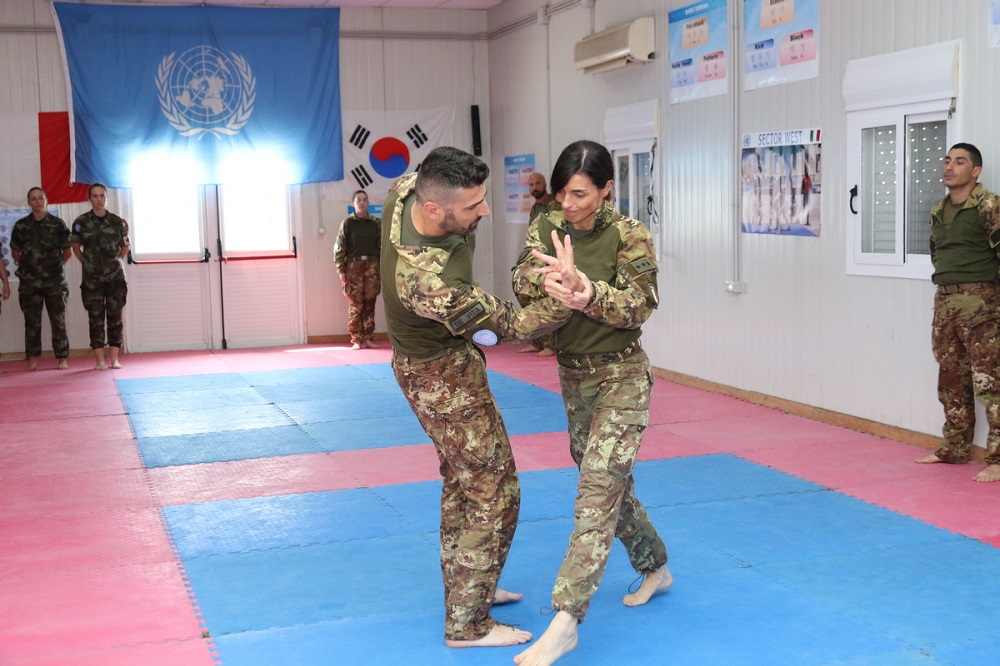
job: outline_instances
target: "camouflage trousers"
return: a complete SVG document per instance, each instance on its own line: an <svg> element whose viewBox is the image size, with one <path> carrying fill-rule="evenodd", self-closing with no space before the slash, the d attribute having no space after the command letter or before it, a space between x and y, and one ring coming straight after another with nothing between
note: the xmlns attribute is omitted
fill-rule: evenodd
<svg viewBox="0 0 1000 666"><path fill-rule="evenodd" d="M969 461L975 428L975 397L984 404L989 430L986 445L986 464L1000 464L1000 314L996 310L1000 301L1000 284L971 284L954 294L936 294L931 346L939 366L938 395L945 414L942 443L935 453L941 460L951 463L963 463Z"/></svg>
<svg viewBox="0 0 1000 666"><path fill-rule="evenodd" d="M373 338L375 329L375 313L377 298L380 292L379 261L347 261L345 266L343 292L349 301L348 320L348 329L352 343L362 344Z"/></svg>
<svg viewBox="0 0 1000 666"><path fill-rule="evenodd" d="M552 608L569 612L582 622L605 571L608 557L616 536L624 545L633 568L640 574L653 573L668 561L666 548L634 491L633 469L647 422L653 381L647 355L640 350L624 360L591 368L570 368L559 366L560 381L569 424L571 454L580 471L574 529L552 593Z"/></svg>
<svg viewBox="0 0 1000 666"><path fill-rule="evenodd" d="M25 319L25 357L39 357L42 351L42 307L47 311L51 329L52 347L56 358L68 358L70 347L67 333L66 312L69 290L68 283L54 284L42 287L33 287L22 282L18 285L18 300Z"/></svg>
<svg viewBox="0 0 1000 666"><path fill-rule="evenodd" d="M414 362L395 352L392 363L397 381L422 426L434 443L442 479L440 539L445 605L445 638L452 640L474 640L485 636L496 624L489 612L516 528L520 503L520 487L506 429L487 382L485 363L479 351L468 344L431 361Z"/></svg>
<svg viewBox="0 0 1000 666"><path fill-rule="evenodd" d="M84 280L81 286L83 304L88 313L90 341L91 349L100 349L105 347L105 326L107 333L107 346L123 347L123 312L127 297L127 285L124 273L120 273L111 280Z"/></svg>

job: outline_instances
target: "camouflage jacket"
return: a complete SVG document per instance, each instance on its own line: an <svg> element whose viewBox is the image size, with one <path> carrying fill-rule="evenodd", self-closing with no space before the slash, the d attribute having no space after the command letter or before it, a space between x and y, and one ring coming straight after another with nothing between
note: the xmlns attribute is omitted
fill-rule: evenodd
<svg viewBox="0 0 1000 666"><path fill-rule="evenodd" d="M120 254L122 249L129 246L129 227L125 220L108 211L103 218L98 218L92 210L77 217L73 223L71 241L83 247L83 279L108 280L124 272L124 262Z"/></svg>
<svg viewBox="0 0 1000 666"><path fill-rule="evenodd" d="M450 233L436 238L422 237L419 245L403 245L401 239L419 236L415 230L402 228L410 223L404 214L409 203L415 199L414 188L417 174L406 174L393 183L384 207L382 250L380 269L388 332L394 348L399 352L420 360L438 357L449 350L466 344L466 337L482 345L527 340L555 329L569 318L570 310L548 296L523 310L510 301L502 300L484 291L472 280L473 247L472 238Z"/></svg>
<svg viewBox="0 0 1000 666"><path fill-rule="evenodd" d="M69 228L63 220L47 213L45 218L39 221L34 219L33 215L29 215L16 222L11 233L10 248L21 253L15 274L23 284L37 288L65 283L65 276L63 254L71 245Z"/></svg>
<svg viewBox="0 0 1000 666"><path fill-rule="evenodd" d="M650 233L642 222L623 216L606 202L595 214L595 228L581 237L572 235L576 267L587 275L594 285L594 297L583 311L574 311L569 322L556 333L557 353L574 356L621 351L641 336L640 328L658 305L657 266ZM572 227L566 222L563 212L559 210L542 214L535 218L529 226L524 248L514 269L513 282L514 291L522 302L530 302L542 293L543 276L534 273L533 269L543 264L531 255L532 248L553 256L551 233L555 229L561 241Z"/></svg>
<svg viewBox="0 0 1000 666"><path fill-rule="evenodd" d="M377 217L370 215L364 218L358 218L355 214L351 214L341 224L334 246L335 265L338 272L343 274L347 261L361 256L378 257L380 253L381 231L381 220Z"/></svg>

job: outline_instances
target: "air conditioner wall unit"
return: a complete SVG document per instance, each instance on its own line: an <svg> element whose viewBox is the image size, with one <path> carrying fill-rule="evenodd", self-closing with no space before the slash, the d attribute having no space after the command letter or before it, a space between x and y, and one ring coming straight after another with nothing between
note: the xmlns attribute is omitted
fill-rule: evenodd
<svg viewBox="0 0 1000 666"><path fill-rule="evenodd" d="M655 45L654 22L653 17L643 17L617 27L587 36L575 45L574 65L586 73L595 73L623 67L630 62L645 62L654 58Z"/></svg>

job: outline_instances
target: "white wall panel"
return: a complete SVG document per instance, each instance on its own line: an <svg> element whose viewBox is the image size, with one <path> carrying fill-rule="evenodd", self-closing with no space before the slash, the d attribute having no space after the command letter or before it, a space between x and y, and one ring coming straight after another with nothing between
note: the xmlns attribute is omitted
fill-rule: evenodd
<svg viewBox="0 0 1000 666"><path fill-rule="evenodd" d="M993 116L1000 100L996 85L1000 49L986 49L986 2L979 0L820 0L820 74L817 79L737 93L735 110L732 94L680 104L669 104L668 13L689 1L597 0L593 11L575 3L550 3L550 25L503 29L534 13L543 1L509 0L489 12L490 32L502 35L489 41L496 159L523 151L516 135L523 133L540 142L529 129L540 92L505 64L520 63L526 40L545 40L549 46L552 160L564 144L581 137L600 139L600 124L605 108L653 98L661 99L661 140L657 162L662 236L661 307L645 328L644 342L655 366L722 383L927 433L940 432L941 410L935 397L936 369L929 342L933 287L925 281L846 276L845 267L845 226L849 221L844 170L846 117L840 88L847 60L954 39L962 39L962 83L957 118L964 138L983 147L986 159L983 182L1000 190L1000 154L994 149L1000 132ZM823 134L822 233L817 239L733 233L739 201L732 195L739 135L748 130L822 128ZM584 76L572 68L572 45L589 30L601 30L647 14L655 17L657 61L600 75ZM498 238L498 246L511 254L497 260L497 266L514 260L514 238ZM723 282L737 278L747 283L744 295L725 294ZM731 70L741 43L729 44ZM731 11L742 11L742 3L733 1Z"/></svg>

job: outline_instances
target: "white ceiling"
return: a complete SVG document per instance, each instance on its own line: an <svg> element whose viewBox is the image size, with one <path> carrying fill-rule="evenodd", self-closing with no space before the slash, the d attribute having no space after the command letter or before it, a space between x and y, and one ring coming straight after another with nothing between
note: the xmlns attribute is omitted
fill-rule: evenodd
<svg viewBox="0 0 1000 666"><path fill-rule="evenodd" d="M422 9L452 9L485 10L500 4L504 0L127 0L129 4L176 4L199 5L203 4L237 6L313 7L376 7Z"/></svg>

